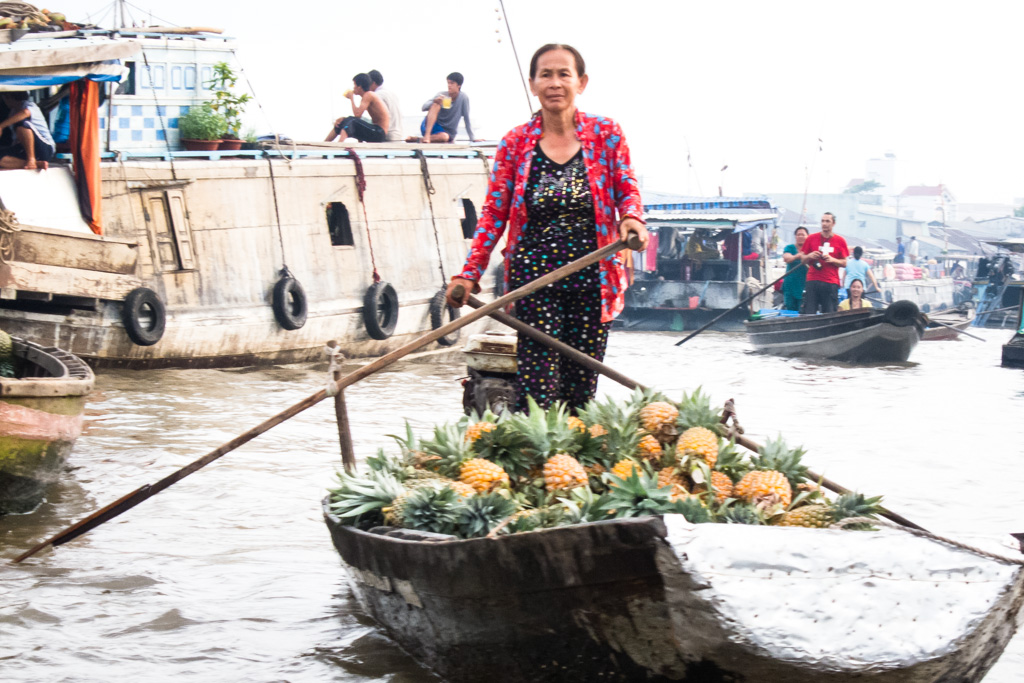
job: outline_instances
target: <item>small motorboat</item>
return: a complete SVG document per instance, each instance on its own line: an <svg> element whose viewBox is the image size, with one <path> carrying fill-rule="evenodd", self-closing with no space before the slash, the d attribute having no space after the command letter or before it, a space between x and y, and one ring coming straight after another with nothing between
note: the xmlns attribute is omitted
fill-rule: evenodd
<svg viewBox="0 0 1024 683"><path fill-rule="evenodd" d="M1019 563L998 560L895 529L856 531L719 524L690 524L680 515L609 520L487 538L467 539L390 527L363 530L341 524L325 499L324 513L334 544L348 569L353 591L363 608L406 650L448 681L508 683L631 681L900 682L981 681L1011 639L1024 597L1024 571Z"/></svg>
<svg viewBox="0 0 1024 683"><path fill-rule="evenodd" d="M961 306L963 307L928 314L928 322L922 337L922 341L957 339L961 336L954 330L968 330L975 318L975 309L970 306Z"/></svg>
<svg viewBox="0 0 1024 683"><path fill-rule="evenodd" d="M782 356L853 362L905 362L923 334L928 320L912 301L897 301L883 309L868 308L825 314L773 318L746 322L745 326L750 342L757 351Z"/></svg>
<svg viewBox="0 0 1024 683"><path fill-rule="evenodd" d="M16 337L10 337L15 377L0 377L0 514L29 512L39 505L44 496L46 487L56 481L76 440L81 433L85 401L94 384L94 375L88 365L75 355L54 347L47 347Z"/></svg>

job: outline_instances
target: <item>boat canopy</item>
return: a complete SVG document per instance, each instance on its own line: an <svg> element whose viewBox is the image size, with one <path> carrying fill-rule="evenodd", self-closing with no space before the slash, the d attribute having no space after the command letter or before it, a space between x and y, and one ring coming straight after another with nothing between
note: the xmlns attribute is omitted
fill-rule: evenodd
<svg viewBox="0 0 1024 683"><path fill-rule="evenodd" d="M107 82L120 82L128 71L121 60L136 54L142 46L136 41L88 37L90 38L26 39L3 47L0 51L0 91L21 91L61 85L80 80Z"/></svg>
<svg viewBox="0 0 1024 683"><path fill-rule="evenodd" d="M1011 252L1018 253L1024 253L1024 239L1020 238L1014 238L1010 239L993 241L986 241L986 243Z"/></svg>

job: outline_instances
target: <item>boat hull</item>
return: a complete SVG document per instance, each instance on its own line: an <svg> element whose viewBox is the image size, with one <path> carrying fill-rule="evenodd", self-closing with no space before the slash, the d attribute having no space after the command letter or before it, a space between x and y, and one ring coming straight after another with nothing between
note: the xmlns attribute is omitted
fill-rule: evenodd
<svg viewBox="0 0 1024 683"><path fill-rule="evenodd" d="M907 302L908 306L913 306L913 315L893 322L896 317L874 309L865 309L818 315L771 319L745 323L748 337L755 350L775 355L813 359L852 362L906 362L924 332L924 320L914 305Z"/></svg>
<svg viewBox="0 0 1024 683"><path fill-rule="evenodd" d="M714 525L691 526L677 516L592 523L491 539L457 540L389 536L343 527L325 503L325 516L334 544L349 570L353 590L362 607L413 656L449 681L755 681L877 681L906 683L981 680L1012 636L1024 594L1020 567L1008 567L917 538L933 568L916 559L889 569L913 574L897 590L872 578L886 561L883 555L907 540L902 532L878 532L869 562L849 540L851 532ZM977 587L958 591L955 604L939 597L933 579L947 585L949 569L980 565ZM827 592L832 583L838 592L861 598L835 608ZM918 628L927 634L895 641L878 623L889 621L896 636ZM914 616L904 609L884 609L902 598L924 612ZM787 540L815 548L815 553L789 553ZM830 644L813 634L819 630L846 634ZM939 607L960 610L956 618L942 618ZM819 551L836 566L829 567L814 557ZM803 580L802 590L787 584ZM928 625L931 615L943 623Z"/></svg>
<svg viewBox="0 0 1024 683"><path fill-rule="evenodd" d="M45 348L33 343L14 339L14 353L26 374L37 376L0 380L0 514L29 512L42 501L46 488L58 479L75 442L80 434L86 397L93 385L93 374L86 364L72 355L55 348Z"/></svg>

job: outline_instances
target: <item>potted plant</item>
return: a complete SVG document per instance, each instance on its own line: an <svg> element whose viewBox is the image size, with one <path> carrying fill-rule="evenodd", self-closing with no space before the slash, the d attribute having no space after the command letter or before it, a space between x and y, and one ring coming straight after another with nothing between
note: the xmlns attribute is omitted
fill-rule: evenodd
<svg viewBox="0 0 1024 683"><path fill-rule="evenodd" d="M237 81L237 76L227 62L219 62L213 66L213 77L207 84L214 92L214 100L210 103L213 109L224 116L227 124L227 130L220 145L220 149L236 150L241 148L242 141L239 137L242 123L241 116L244 111L246 103L251 99L250 94L239 94L233 91Z"/></svg>
<svg viewBox="0 0 1024 683"><path fill-rule="evenodd" d="M224 117L212 108L211 103L203 103L202 105L194 106L186 113L179 118L178 125L182 143L186 150L197 151L209 151L218 149L222 137L227 129L227 123Z"/></svg>

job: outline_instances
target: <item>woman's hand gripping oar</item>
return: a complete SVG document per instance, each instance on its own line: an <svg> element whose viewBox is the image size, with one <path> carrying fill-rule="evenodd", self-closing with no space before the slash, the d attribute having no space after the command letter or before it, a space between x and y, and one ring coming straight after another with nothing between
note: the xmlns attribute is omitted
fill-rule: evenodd
<svg viewBox="0 0 1024 683"><path fill-rule="evenodd" d="M325 388L317 392L263 422L193 462L153 484L146 484L55 535L14 559L13 563L19 563L49 546L57 546L72 540L116 517L267 431L322 401L329 395ZM610 256L627 247L639 246L639 238L631 233L629 241L623 240L607 245L479 308L420 337L343 377L336 382L335 391L339 391L373 374L423 346L471 323L568 275Z"/></svg>

